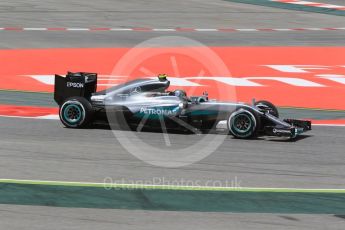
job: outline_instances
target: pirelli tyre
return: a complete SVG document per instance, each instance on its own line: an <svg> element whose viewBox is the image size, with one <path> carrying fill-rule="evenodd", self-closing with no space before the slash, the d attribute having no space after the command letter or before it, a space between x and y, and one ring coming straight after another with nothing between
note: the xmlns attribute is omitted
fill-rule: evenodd
<svg viewBox="0 0 345 230"><path fill-rule="evenodd" d="M91 120L92 120L93 112L91 103L89 101L82 97L72 97L67 99L66 99L64 103L60 106L59 112L59 116L61 121L66 127L71 128L83 128L90 124Z"/></svg>
<svg viewBox="0 0 345 230"><path fill-rule="evenodd" d="M260 105L262 105L268 108L269 113L274 116L278 118L279 118L279 113L277 107L272 103L268 101L262 100L261 101L257 101L255 104L256 107L257 105L260 109Z"/></svg>
<svg viewBox="0 0 345 230"><path fill-rule="evenodd" d="M254 111L248 108L241 108L230 114L227 123L229 131L229 133L235 137L236 138L243 139L247 139L256 137L259 129L260 127L260 120Z"/></svg>

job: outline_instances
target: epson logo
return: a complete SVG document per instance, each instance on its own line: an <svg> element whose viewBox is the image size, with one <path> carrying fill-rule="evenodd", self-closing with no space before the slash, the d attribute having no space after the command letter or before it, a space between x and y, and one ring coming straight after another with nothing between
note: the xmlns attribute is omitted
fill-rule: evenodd
<svg viewBox="0 0 345 230"><path fill-rule="evenodd" d="M71 82L67 82L67 87L71 88L69 87L76 88L83 88L84 86L84 84L82 83Z"/></svg>

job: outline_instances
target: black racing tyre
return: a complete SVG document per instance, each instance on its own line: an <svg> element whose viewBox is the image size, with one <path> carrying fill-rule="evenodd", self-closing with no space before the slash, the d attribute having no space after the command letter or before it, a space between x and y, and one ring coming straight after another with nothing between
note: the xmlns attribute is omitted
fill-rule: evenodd
<svg viewBox="0 0 345 230"><path fill-rule="evenodd" d="M93 111L91 103L86 99L82 97L72 97L67 99L66 99L62 105L60 107L59 112L59 116L61 121L66 127L71 128L83 128L90 124L91 121L93 116Z"/></svg>
<svg viewBox="0 0 345 230"><path fill-rule="evenodd" d="M235 138L244 139L248 139L256 137L261 124L260 121L259 117L257 115L252 109L248 108L241 108L235 111L236 112L231 113L228 119L227 124L229 131L229 133L235 137Z"/></svg>
<svg viewBox="0 0 345 230"><path fill-rule="evenodd" d="M255 106L262 105L267 106L269 109L269 113L274 116L278 118L279 118L279 113L277 107L272 103L268 101L262 100L261 101L257 101L255 104Z"/></svg>

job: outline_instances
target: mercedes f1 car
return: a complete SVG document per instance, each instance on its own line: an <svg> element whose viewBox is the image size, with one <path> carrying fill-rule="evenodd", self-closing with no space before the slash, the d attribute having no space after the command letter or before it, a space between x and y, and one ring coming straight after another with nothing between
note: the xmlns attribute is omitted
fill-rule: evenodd
<svg viewBox="0 0 345 230"><path fill-rule="evenodd" d="M204 131L216 128L221 124L225 124L227 132L237 138L243 139L252 138L260 135L279 136L294 138L300 134L311 129L311 121L291 119L280 119L278 110L273 104L267 101L258 101L252 104L229 102L221 102L209 99L206 92L201 96L188 97L184 90L167 91L170 83L166 75L160 75L156 78L138 79L115 86L103 91L96 92L97 82L97 74L80 72L75 74L70 72L65 77L55 74L55 86L54 99L59 106L59 114L61 122L68 128L81 128L100 122L109 124L114 123L124 123L130 127L142 127L157 128L163 125L165 129L196 130Z"/></svg>

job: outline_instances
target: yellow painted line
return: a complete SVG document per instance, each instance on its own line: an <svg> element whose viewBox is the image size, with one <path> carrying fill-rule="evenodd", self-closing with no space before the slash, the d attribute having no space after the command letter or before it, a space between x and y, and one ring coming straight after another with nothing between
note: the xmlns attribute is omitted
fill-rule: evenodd
<svg viewBox="0 0 345 230"><path fill-rule="evenodd" d="M79 182L57 181L31 180L4 179L0 179L0 183L31 185L61 186L91 187L99 188L112 189L129 189L168 190L201 191L226 191L233 192L231 191L242 192L273 192L296 193L345 193L345 189L321 189L299 188L268 188L246 187L221 187L199 186L181 186L159 185L135 184L124 184L100 183Z"/></svg>

